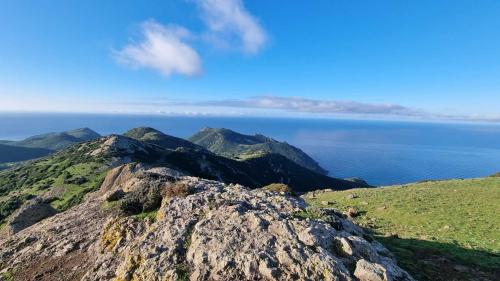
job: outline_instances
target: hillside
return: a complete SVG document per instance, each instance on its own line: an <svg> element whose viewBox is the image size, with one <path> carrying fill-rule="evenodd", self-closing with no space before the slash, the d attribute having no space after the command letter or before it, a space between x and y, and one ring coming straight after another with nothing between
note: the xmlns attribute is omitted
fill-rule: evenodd
<svg viewBox="0 0 500 281"><path fill-rule="evenodd" d="M135 162L143 165L165 167L174 169L184 174L221 181L227 183L238 183L251 188L258 188L273 183L287 183L295 192L302 192L322 188L346 189L361 186L356 183L320 175L298 165L284 157L272 154L246 161L237 161L219 156L203 149L178 148L174 150L165 148L146 142L118 135L113 135L99 139L72 146L46 158L36 161L8 170L0 172L0 223L5 222L8 217L21 207L23 203L35 197L40 197L47 201L57 211L63 211L81 202L85 194L98 188L105 172L118 165Z"/></svg>
<svg viewBox="0 0 500 281"><path fill-rule="evenodd" d="M176 149L182 147L194 149L198 149L203 148L196 145L189 141L179 138L167 135L155 129L148 127L138 127L130 130L123 134L124 136L150 143L155 144L167 149Z"/></svg>
<svg viewBox="0 0 500 281"><path fill-rule="evenodd" d="M222 280L310 280L381 281L385 280L414 281L412 277L399 267L389 251L340 213L326 210L316 210L322 215L316 219L304 219L296 214L306 211L307 205L299 197L263 190L251 190L245 187L191 177L180 176L178 171L159 167L147 168L134 164L126 164L111 170L98 190L89 194L81 204L36 223L23 231L0 237L0 279L22 281L82 280L87 281L122 280ZM38 200L31 203L31 208L43 208L44 202Z"/></svg>
<svg viewBox="0 0 500 281"><path fill-rule="evenodd" d="M270 153L279 154L293 161L299 165L321 174L327 174L327 171L320 167L318 163L301 150L285 142L280 142L262 135L255 135L253 136L241 134L228 129L220 128L205 128L189 138L190 141L207 149L219 155L239 160L242 159L248 159Z"/></svg>
<svg viewBox="0 0 500 281"><path fill-rule="evenodd" d="M481 179L437 181L373 189L357 189L346 191L319 193L315 196L305 195L309 202L318 206L324 206L324 201L329 202L332 208L343 210L353 207L358 210L359 216L355 218L358 223L373 230L378 240L395 253L400 265L420 280L499 280L500 272L500 216L498 216L500 203L500 178L495 177Z"/></svg>
<svg viewBox="0 0 500 281"><path fill-rule="evenodd" d="M42 148L52 150L59 150L74 144L86 141L93 140L100 137L100 135L90 129L86 128L83 128L64 132L50 133L33 136L20 141L12 141L8 143L9 145L25 147L36 148Z"/></svg>
<svg viewBox="0 0 500 281"><path fill-rule="evenodd" d="M40 148L21 147L10 145L0 144L0 163L15 162L28 160L37 158L45 156L53 152L53 151L48 149Z"/></svg>

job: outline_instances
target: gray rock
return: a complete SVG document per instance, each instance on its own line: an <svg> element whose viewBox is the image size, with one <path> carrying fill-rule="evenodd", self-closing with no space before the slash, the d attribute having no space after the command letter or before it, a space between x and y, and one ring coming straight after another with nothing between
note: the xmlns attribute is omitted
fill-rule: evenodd
<svg viewBox="0 0 500 281"><path fill-rule="evenodd" d="M14 234L44 219L54 215L58 212L55 209L51 207L49 203L44 201L42 198L37 197L25 203L26 204L13 214L8 221L7 230L9 234Z"/></svg>
<svg viewBox="0 0 500 281"><path fill-rule="evenodd" d="M335 210L322 209L318 211L322 219L300 219L294 213L306 210L306 202L300 198L263 190L251 190L239 185L227 185L219 182L190 177L171 177L180 175L168 170L145 168L129 164L110 171L100 190L88 195L83 203L64 212L44 220L6 239L0 237L0 260L3 266L21 280L31 280L42 275L47 280L216 280L413 280L405 271L398 267L395 260L381 244L365 240L363 230ZM108 196L117 190L132 191L138 186L153 184L152 177L157 181L179 181L193 190L192 195L164 197L156 216L156 221L133 218L101 207ZM161 173L163 177L143 176L149 173ZM347 269L356 266L354 274ZM169 188L170 184L164 184L164 188Z"/></svg>
<svg viewBox="0 0 500 281"><path fill-rule="evenodd" d="M356 264L356 268L354 274L360 281L389 281L386 273L386 269L382 266L380 264L372 263L364 259L360 259Z"/></svg>

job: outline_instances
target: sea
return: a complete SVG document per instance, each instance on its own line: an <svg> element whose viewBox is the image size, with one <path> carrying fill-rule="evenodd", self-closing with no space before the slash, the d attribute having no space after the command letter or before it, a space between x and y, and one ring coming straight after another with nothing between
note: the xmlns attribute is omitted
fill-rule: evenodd
<svg viewBox="0 0 500 281"><path fill-rule="evenodd" d="M371 184L379 186L402 184L427 180L484 177L500 171L500 124L476 124L405 122L332 119L255 118L241 117L177 117L157 115L80 114L0 113L0 140L19 140L33 135L88 127L103 135L115 133L122 133L134 127L149 126L174 136L186 138L205 127L223 127L247 134L261 133L280 141L284 141L300 148L312 157L334 177L347 178L355 177L364 179Z"/></svg>

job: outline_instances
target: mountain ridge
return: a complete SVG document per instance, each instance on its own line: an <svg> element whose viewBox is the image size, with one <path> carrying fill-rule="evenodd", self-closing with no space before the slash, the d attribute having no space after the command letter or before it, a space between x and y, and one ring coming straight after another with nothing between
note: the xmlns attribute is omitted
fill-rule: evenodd
<svg viewBox="0 0 500 281"><path fill-rule="evenodd" d="M201 149L202 147L198 146L191 142L183 139L166 134L160 131L150 127L139 127L131 129L123 134L124 136L136 139L157 145L161 146L168 149L176 149L180 147L183 147L195 149Z"/></svg>
<svg viewBox="0 0 500 281"><path fill-rule="evenodd" d="M67 131L59 132L52 132L43 134L35 135L19 141L10 141L6 140L0 142L2 144L7 144L13 146L27 147L34 148L41 148L53 150L59 150L69 146L80 142L87 141L100 137L100 135L94 131L86 127Z"/></svg>
<svg viewBox="0 0 500 281"><path fill-rule="evenodd" d="M105 172L114 167L128 163L140 163L147 166L160 166L176 170L184 174L227 183L236 183L244 185L250 188L257 188L274 183L284 183L290 186L294 191L299 193L321 188L343 189L368 186L367 185L321 175L309 170L278 154L266 154L265 156L239 161L220 156L204 149L196 149L181 147L170 149L148 142L119 135L111 135L71 146L45 158L33 161L24 165L0 172L0 202L0 224L25 202L33 196L45 196L56 210L63 211L82 201L85 194L96 189Z"/></svg>
<svg viewBox="0 0 500 281"><path fill-rule="evenodd" d="M325 175L329 173L319 165L315 160L298 148L287 143L278 141L260 134L253 135L247 135L241 134L226 128L214 128L206 127L201 130L189 138L190 141L207 149L219 155L235 159L246 159L254 157L258 157L268 153L272 153L279 154L302 166L320 174Z"/></svg>

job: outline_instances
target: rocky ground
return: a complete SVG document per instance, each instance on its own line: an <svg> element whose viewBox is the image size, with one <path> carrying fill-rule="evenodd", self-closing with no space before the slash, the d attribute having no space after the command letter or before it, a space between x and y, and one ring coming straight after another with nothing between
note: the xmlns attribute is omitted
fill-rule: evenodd
<svg viewBox="0 0 500 281"><path fill-rule="evenodd" d="M335 211L316 209L314 217L299 215L310 212L301 198L277 192L262 190L251 190L239 185L228 185L218 182L185 176L170 169L146 167L128 163L109 172L99 191L88 194L84 202L64 212L56 214L17 232L0 237L0 280L362 280L414 280L397 265L391 253L343 215ZM127 214L109 199L153 187L161 193L161 205L153 218Z"/></svg>

